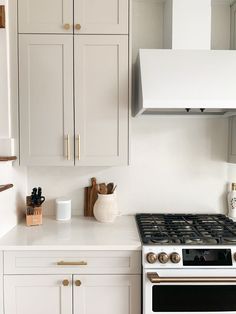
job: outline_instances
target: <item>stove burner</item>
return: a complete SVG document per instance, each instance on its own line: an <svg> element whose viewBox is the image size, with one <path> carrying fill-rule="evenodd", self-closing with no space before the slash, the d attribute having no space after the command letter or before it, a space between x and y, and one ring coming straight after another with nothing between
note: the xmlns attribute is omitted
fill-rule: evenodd
<svg viewBox="0 0 236 314"><path fill-rule="evenodd" d="M236 238L235 238L229 237L231 238L227 237L229 238L225 237L224 236L223 240L230 243L236 243Z"/></svg>
<svg viewBox="0 0 236 314"><path fill-rule="evenodd" d="M151 238L151 242L152 242L156 244L165 244L169 243L169 239L165 239L161 238L163 239L159 238L160 239L156 238Z"/></svg>
<svg viewBox="0 0 236 314"><path fill-rule="evenodd" d="M184 238L183 241L183 243L188 244L202 244L203 243L201 239L199 238Z"/></svg>
<svg viewBox="0 0 236 314"><path fill-rule="evenodd" d="M142 240L144 244L149 244L162 245L166 244L200 245L223 245L227 243L236 244L236 223L224 215L213 215L171 214L137 214L136 217L137 222Z"/></svg>

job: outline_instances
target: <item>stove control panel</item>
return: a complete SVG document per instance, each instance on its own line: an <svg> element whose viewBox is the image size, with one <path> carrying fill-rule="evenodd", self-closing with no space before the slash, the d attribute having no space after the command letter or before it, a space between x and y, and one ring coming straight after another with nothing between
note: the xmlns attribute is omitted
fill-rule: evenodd
<svg viewBox="0 0 236 314"><path fill-rule="evenodd" d="M184 268L197 267L205 268L218 267L231 267L236 268L236 247L216 246L212 247L182 246L183 247L159 246L153 247L143 246L143 266L149 268L179 268L186 267Z"/></svg>

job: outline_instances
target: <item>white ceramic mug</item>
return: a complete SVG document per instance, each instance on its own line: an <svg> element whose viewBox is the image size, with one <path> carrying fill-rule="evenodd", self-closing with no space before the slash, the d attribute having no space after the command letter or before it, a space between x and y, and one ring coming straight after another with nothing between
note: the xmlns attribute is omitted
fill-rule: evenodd
<svg viewBox="0 0 236 314"><path fill-rule="evenodd" d="M98 198L94 205L94 215L96 219L100 222L106 223L113 222L119 214L117 205L116 194L114 193L112 194L98 194Z"/></svg>

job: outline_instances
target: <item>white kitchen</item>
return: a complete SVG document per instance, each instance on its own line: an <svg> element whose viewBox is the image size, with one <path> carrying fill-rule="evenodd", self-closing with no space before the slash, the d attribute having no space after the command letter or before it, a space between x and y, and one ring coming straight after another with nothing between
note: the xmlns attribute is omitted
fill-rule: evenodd
<svg viewBox="0 0 236 314"><path fill-rule="evenodd" d="M236 313L236 178L236 0L0 0L0 314L96 314L213 313Z"/></svg>

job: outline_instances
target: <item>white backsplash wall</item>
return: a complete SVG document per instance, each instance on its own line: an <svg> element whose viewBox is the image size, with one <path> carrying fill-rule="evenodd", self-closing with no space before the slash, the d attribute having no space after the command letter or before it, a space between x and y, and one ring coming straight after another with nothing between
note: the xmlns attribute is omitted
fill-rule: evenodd
<svg viewBox="0 0 236 314"><path fill-rule="evenodd" d="M25 207L25 200L27 181L26 170L25 168L13 167L11 161L6 163L0 163L0 185L3 184L13 183L14 187L10 189L0 193L0 237L3 235L15 226L23 216L23 210Z"/></svg>
<svg viewBox="0 0 236 314"><path fill-rule="evenodd" d="M131 151L130 166L122 167L32 167L28 168L28 192L35 186L42 186L47 200L45 204L45 214L54 214L54 201L56 197L65 196L72 198L73 214L83 214L84 187L88 185L90 178L94 176L101 182L114 182L118 185L117 192L120 211L124 214L131 214L139 212L163 212L167 213L178 212L203 212L207 213L216 212L226 213L226 195L228 180L227 147L228 133L228 120L223 118L204 118L143 116L131 120Z"/></svg>

